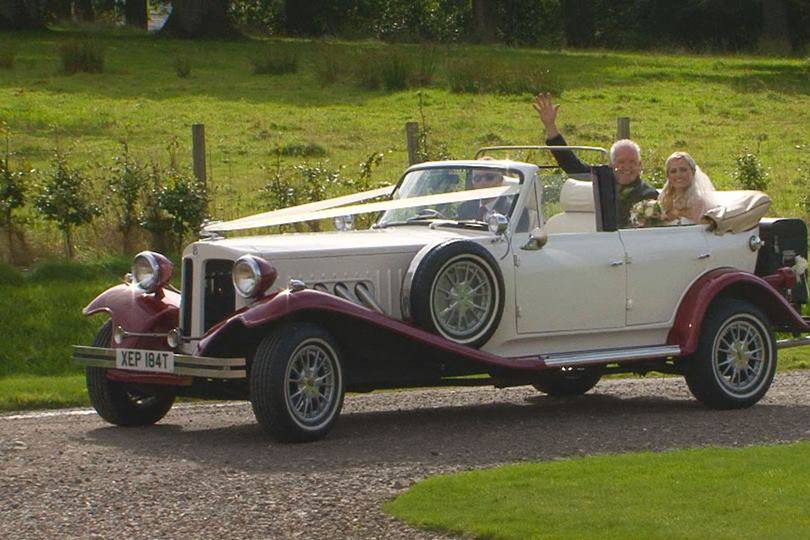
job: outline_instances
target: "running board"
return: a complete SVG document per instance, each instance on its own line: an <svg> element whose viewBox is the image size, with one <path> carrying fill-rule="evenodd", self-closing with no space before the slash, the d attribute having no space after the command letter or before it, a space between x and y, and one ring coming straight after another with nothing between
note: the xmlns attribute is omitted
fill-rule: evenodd
<svg viewBox="0 0 810 540"><path fill-rule="evenodd" d="M665 345L663 346L637 347L625 349L615 349L595 351L563 353L551 354L542 358L547 367L564 367L640 360L678 356L682 353L680 347L676 345Z"/></svg>

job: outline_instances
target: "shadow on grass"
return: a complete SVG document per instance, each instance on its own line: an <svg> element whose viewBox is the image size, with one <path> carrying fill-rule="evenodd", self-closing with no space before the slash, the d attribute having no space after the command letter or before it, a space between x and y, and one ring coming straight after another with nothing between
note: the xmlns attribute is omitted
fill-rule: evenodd
<svg viewBox="0 0 810 540"><path fill-rule="evenodd" d="M226 466L249 470L277 472L310 470L317 467L339 470L384 463L412 463L467 467L528 460L540 460L597 453L609 453L712 445L731 446L803 439L807 437L806 426L810 420L810 408L763 405L740 411L712 411L691 400L674 400L651 397L626 399L596 394L576 399L528 398L524 402L377 412L344 413L328 439L304 445L272 443L254 421L247 405L227 408L227 419L236 425L195 431L194 420L184 420L183 425L173 424L172 414L161 424L148 428L126 429L107 427L91 431L88 435L95 443L148 456L159 448L175 457L217 467Z"/></svg>

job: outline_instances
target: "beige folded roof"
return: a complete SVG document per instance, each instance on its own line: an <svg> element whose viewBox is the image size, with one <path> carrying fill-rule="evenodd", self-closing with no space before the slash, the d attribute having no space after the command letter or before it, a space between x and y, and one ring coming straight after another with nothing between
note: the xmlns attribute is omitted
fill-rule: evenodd
<svg viewBox="0 0 810 540"><path fill-rule="evenodd" d="M768 211L772 202L771 198L764 193L757 191L720 191L712 193L718 206L707 210L703 217L711 222L711 228L716 234L721 235L727 232L736 233L755 228Z"/></svg>

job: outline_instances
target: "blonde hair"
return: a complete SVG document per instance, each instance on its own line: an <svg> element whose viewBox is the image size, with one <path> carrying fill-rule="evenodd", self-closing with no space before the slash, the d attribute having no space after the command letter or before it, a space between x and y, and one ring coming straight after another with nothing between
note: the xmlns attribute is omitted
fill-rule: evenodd
<svg viewBox="0 0 810 540"><path fill-rule="evenodd" d="M686 152L678 151L670 155L665 162L665 170L668 176L670 163L675 160L682 159L686 162L692 172L692 181L687 189L678 194L668 179L659 196L659 201L665 212L669 212L674 209L683 210L689 208L699 197L699 193L696 186L695 177L698 169L695 161L690 154Z"/></svg>

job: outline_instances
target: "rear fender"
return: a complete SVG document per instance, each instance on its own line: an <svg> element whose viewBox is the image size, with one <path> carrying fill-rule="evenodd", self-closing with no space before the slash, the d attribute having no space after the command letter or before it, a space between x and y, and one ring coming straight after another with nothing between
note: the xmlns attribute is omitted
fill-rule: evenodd
<svg viewBox="0 0 810 540"><path fill-rule="evenodd" d="M84 316L104 312L109 313L114 328L121 326L125 331L143 333L167 333L178 326L179 318L180 294L167 289L162 290L162 294L146 293L133 285L121 284L108 289L95 298L83 311ZM125 348L169 349L164 338L128 337L116 346Z"/></svg>
<svg viewBox="0 0 810 540"><path fill-rule="evenodd" d="M774 286L789 285L790 277L782 269L776 274L762 278L753 274L730 268L718 268L706 273L693 284L682 300L677 312L674 324L668 335L667 344L680 346L683 355L693 354L697 347L703 321L713 301L720 297L732 297L750 301L765 313L772 325L777 329L795 331L810 331L810 326Z"/></svg>

